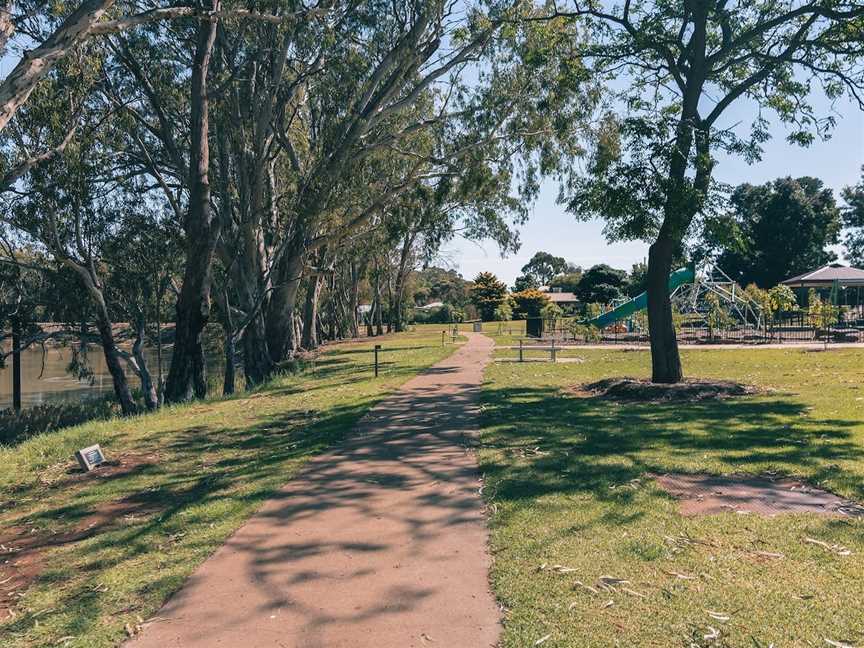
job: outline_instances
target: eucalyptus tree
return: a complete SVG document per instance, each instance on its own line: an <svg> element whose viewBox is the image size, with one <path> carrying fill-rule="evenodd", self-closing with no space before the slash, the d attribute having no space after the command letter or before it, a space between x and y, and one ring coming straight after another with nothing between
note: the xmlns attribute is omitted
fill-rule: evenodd
<svg viewBox="0 0 864 648"><path fill-rule="evenodd" d="M556 166L561 148L572 147L572 128L593 96L582 92L585 71L570 60L574 32L569 26L513 23L518 7L512 2L454 4L441 0L392 3L375 0L324 2L312 9L293 3L215 0L180 6L144 1L45 3L22 0L0 22L0 37L35 46L0 86L0 123L7 222L77 275L90 296L118 396L126 412L134 409L118 360L129 357L113 339L112 315L120 313L131 320L141 343L170 277L183 275L177 290L174 350L164 397L170 402L204 395L207 389L202 334L210 316L214 269L226 338L241 344L248 386L259 383L302 341L314 345L322 293L343 293L334 309L355 334L358 287L372 270L380 321L385 287L396 297L403 290L412 249L424 256L459 229L466 236L492 236L511 250L518 243L511 224L523 222L542 175ZM157 249L170 256L151 278L145 266L158 263ZM395 266L388 261L394 237L402 243ZM306 313L296 308L298 291L306 285ZM140 372L149 400L153 404L153 381ZM394 266L391 283L382 281Z"/></svg>
<svg viewBox="0 0 864 648"><path fill-rule="evenodd" d="M154 410L158 405L157 392L143 353L149 321L156 317L158 334L163 297L177 270L177 244L179 224L172 226L165 214L170 211L162 191L123 156L116 154L125 147L128 124L114 102L108 100L110 80L104 69L111 53L94 41L81 46L55 66L48 78L33 91L36 100L21 108L6 133L13 136L10 147L31 148L63 132L70 119L78 121L76 135L59 154L36 165L3 195L3 217L21 245L32 245L52 261L43 265L43 272L61 281L70 272L83 287L87 310L76 315L83 323L90 315L95 319L104 356L122 410L126 415L136 410L123 367L125 363L140 380L146 406ZM117 341L116 319L131 322L135 340L130 354ZM54 295L68 304L52 304L49 312L63 319L80 296L66 289ZM88 338L82 325L82 345Z"/></svg>
<svg viewBox="0 0 864 648"><path fill-rule="evenodd" d="M296 178L296 190L286 205L291 215L291 232L277 267L276 286L268 308L270 352L275 361L285 358L295 344L285 323L293 318L305 258L316 250L360 231L398 195L432 172L424 160L411 160L412 145L430 128L453 119L446 104L435 105L431 95L441 87L453 88L458 80L451 76L482 50L495 30L489 23L472 26L452 15L452 4L436 0L398 4L362 1L347 15L328 44L327 63L302 86L304 102L291 112L283 141ZM455 24L468 30L462 40L451 39L451 48L444 49L441 42L452 37Z"/></svg>
<svg viewBox="0 0 864 648"><path fill-rule="evenodd" d="M133 414L137 409L129 387L115 335L114 324L105 289L105 270L100 252L109 233L114 216L111 205L100 197L97 184L91 181L92 176L100 171L93 165L100 163L89 146L76 144L67 151L62 158L40 168L29 175L20 197L7 210L7 222L31 241L43 247L56 262L72 271L84 287L93 307L93 312L107 368L111 376L116 396L124 414Z"/></svg>
<svg viewBox="0 0 864 648"><path fill-rule="evenodd" d="M862 167L862 179L857 185L845 187L842 192L843 199L846 204L843 213L844 226L847 230L844 245L845 256L853 265L860 266L864 265L864 167Z"/></svg>
<svg viewBox="0 0 864 648"><path fill-rule="evenodd" d="M360 3L353 22L344 22L352 37L335 41L342 54L304 86L305 103L295 113L284 143L297 178L297 191L291 199L292 231L279 264L268 315L268 337L274 359L283 359L293 346L284 323L292 318L305 255L361 231L370 221L397 204L400 196L426 183L457 177L463 215L476 215L464 226L470 235L515 239L506 222L521 223L527 214L526 206L538 189L538 176L556 165L559 141L573 147L571 133L594 96L583 90L585 71L563 57L572 52L573 33L567 26L513 25L516 3L493 3L456 14L452 3L434 1L391 5L384 3ZM510 194L511 186L518 185L521 200Z"/></svg>
<svg viewBox="0 0 864 648"><path fill-rule="evenodd" d="M159 407L161 393L164 386L163 371L164 364L162 343L164 318L173 301L172 286L182 275L182 234L180 225L172 220L170 211L164 202L142 194L138 183L139 192L126 192L112 224L114 233L104 244L102 254L107 266L105 283L107 299L119 316L129 323L134 340L129 354L121 348L121 354L140 381L145 405L150 411ZM156 349L156 378L152 377L144 352L145 347L153 345Z"/></svg>
<svg viewBox="0 0 864 648"><path fill-rule="evenodd" d="M182 6L150 2L85 0L66 15L69 7L24 0L4 6L9 10L0 26L0 35L33 45L0 85L0 129L4 128L27 100L50 77L57 65L89 43L107 44L116 63L101 93L119 110L132 117L140 128L130 129L127 150L116 151L137 174L149 174L184 225L186 244L186 268L178 299L173 360L166 390L167 400L180 400L207 392L201 335L209 316L213 257L222 222L211 211L210 185L209 68L219 21L231 21L233 25L248 21L271 25L295 25L320 12L318 8L267 12L272 3L260 3L264 10L256 12L245 3L215 0ZM10 189L35 167L58 157L77 136L77 119L69 119L67 130L42 149L19 149L18 154L8 156L1 188ZM116 71L124 68L126 84Z"/></svg>
<svg viewBox="0 0 864 648"><path fill-rule="evenodd" d="M596 74L625 81L625 85L612 107L624 114L607 118L598 128L592 159L584 175L574 174L565 187L565 201L579 217L603 216L608 219L607 233L613 238L650 238L647 282L653 381L674 382L683 379L667 284L669 272L696 215L710 207L716 151L722 151L753 160L760 156L760 146L769 136L769 113L789 127L789 142L805 145L830 131L834 117L816 114L808 99L818 87L831 99L847 93L856 105L864 109L864 6L856 0L685 0L681 2L656 2L652 0L624 0L623 4L565 2L541 9L542 20L577 21L590 31L590 43L579 50L582 60L591 61ZM754 115L748 134L728 123L730 106L749 101Z"/></svg>
<svg viewBox="0 0 864 648"><path fill-rule="evenodd" d="M125 415L136 410L122 364L115 337L110 309L106 298L100 249L111 229L111 200L105 196L113 191L112 183L103 181L103 168L111 168L100 144L101 133L95 126L105 118L101 110L90 101L90 87L97 80L101 57L91 49L82 49L55 66L50 82L39 85L38 100L19 110L16 121L8 131L14 135L12 146L24 148L57 135L73 117L87 124L86 130L58 155L31 169L29 173L16 180L13 189L5 193L2 207L3 221L21 245L33 245L76 276L91 303L107 367L111 375L116 396Z"/></svg>
<svg viewBox="0 0 864 648"><path fill-rule="evenodd" d="M0 83L0 133L4 130L19 108L25 104L36 87L49 76L55 65L92 37L123 32L144 25L181 18L190 17L197 20L212 21L221 17L248 18L274 24L303 18L317 10L302 9L294 14L288 13L276 14L252 11L242 5L223 10L219 4L178 6L168 2L162 5L132 0L83 0L71 4L72 10L66 14L67 5L63 3L46 3L41 0L1 0L0 5L0 53L7 56L13 48L9 45L17 37L23 36L27 43L13 68Z"/></svg>
<svg viewBox="0 0 864 648"><path fill-rule="evenodd" d="M297 181L295 167L297 152L288 143L296 114L306 100L310 79L334 62L332 32L351 7L334 6L331 11L300 21L279 24L249 23L234 29L225 24L219 31L215 52L214 69L217 79L224 79L224 88L214 103L217 200L222 224L219 256L232 284L240 319L236 331L241 341L246 379L250 387L268 378L274 366L268 343L265 315L274 287L273 274L293 230L295 218L290 205Z"/></svg>
<svg viewBox="0 0 864 648"><path fill-rule="evenodd" d="M207 388L205 355L202 336L210 315L214 256L221 229L221 220L212 208L210 138L210 69L222 7L221 0L214 0L208 4L210 19L154 23L147 29L109 39L106 44L111 53L109 73L102 96L124 117L126 145L118 155L129 168L129 174L150 178L153 188L160 191L183 230L185 264L175 307L174 338L170 368L164 392L165 401L174 402L206 395Z"/></svg>

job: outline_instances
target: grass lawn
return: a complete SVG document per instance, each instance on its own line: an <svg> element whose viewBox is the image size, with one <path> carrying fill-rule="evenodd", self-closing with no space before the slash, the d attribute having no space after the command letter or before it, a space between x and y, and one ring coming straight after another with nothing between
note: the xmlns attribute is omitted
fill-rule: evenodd
<svg viewBox="0 0 864 648"><path fill-rule="evenodd" d="M864 646L864 520L798 515L768 518L730 513L694 518L680 516L676 501L658 489L646 474L666 471L759 474L771 471L800 477L844 496L864 502L864 351L849 349L820 352L764 349L683 351L686 372L692 376L734 379L770 389L763 395L733 400L682 404L621 404L566 395L566 386L612 376L648 376L650 360L646 351L591 349L563 353L584 358L584 364L500 363L488 367L483 395L483 429L479 459L486 481L484 492L492 512L493 588L506 609L503 647L552 646ZM597 584L603 576L630 581L606 590ZM500 350L497 355L511 358L514 352Z"/></svg>
<svg viewBox="0 0 864 648"><path fill-rule="evenodd" d="M169 408L151 416L94 423L45 434L17 446L0 450L0 532L24 542L37 538L50 540L50 548L36 554L38 576L35 582L14 595L19 598L13 618L0 621L0 645L4 648L59 646L99 647L116 645L126 636L123 628L151 615L194 569L258 508L266 497L294 476L308 458L336 443L371 405L422 369L448 355L455 347L442 347L439 326L419 326L415 331L377 340L383 345L381 378L372 378L372 342L334 346L318 359L314 372L282 377L262 389L227 399ZM108 458L125 461L125 465L84 476L72 473L74 449L100 442ZM8 565L27 553L16 554L14 542L0 546L0 594L15 586L15 571Z"/></svg>

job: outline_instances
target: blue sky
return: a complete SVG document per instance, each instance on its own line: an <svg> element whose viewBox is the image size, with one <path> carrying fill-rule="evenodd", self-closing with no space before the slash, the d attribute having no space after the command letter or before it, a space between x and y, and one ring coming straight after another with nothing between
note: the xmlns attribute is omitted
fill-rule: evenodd
<svg viewBox="0 0 864 648"><path fill-rule="evenodd" d="M600 262L626 269L647 256L647 244L640 242L607 243L602 233L603 222L578 222L556 203L557 184L547 181L533 209L531 219L520 228L521 247L520 252L502 259L494 242L454 241L443 250L442 261L449 267L455 267L468 280L481 271L492 271L511 286L522 267L534 253L542 249L586 268ZM839 196L841 187L857 183L864 160L864 114L849 101L839 101L832 107L824 98L816 97L813 102L818 114L833 111L838 121L831 140L816 142L808 148L801 148L785 142L786 132L782 126L774 127L772 140L765 144L762 160L751 166L739 158L719 157L714 176L720 181L732 184L767 182L778 177L811 175L820 178ZM742 102L730 108L726 123L749 125L755 112L753 105Z"/></svg>

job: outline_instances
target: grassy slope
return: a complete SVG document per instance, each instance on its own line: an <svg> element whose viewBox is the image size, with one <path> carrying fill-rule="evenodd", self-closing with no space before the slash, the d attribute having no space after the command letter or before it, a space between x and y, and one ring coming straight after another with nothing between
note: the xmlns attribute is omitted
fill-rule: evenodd
<svg viewBox="0 0 864 648"><path fill-rule="evenodd" d="M0 528L19 526L54 532L68 530L106 502L137 502L158 512L115 520L93 537L51 550L39 581L26 591L16 620L0 624L0 644L5 648L55 645L96 647L116 645L124 635L123 626L152 614L204 558L214 551L276 489L292 477L309 457L335 443L372 404L414 374L450 353L453 346L441 347L438 327L418 327L417 331L382 340L384 365L380 379L372 380L370 343L339 345L319 359L314 374L287 376L258 391L229 399L171 408L151 416L87 424L38 437L17 447L0 450ZM109 459L154 453L159 458L124 476L70 480L71 454L76 448L100 442ZM0 582L6 577L0 563Z"/></svg>
<svg viewBox="0 0 864 648"><path fill-rule="evenodd" d="M620 405L562 395L563 386L608 376L647 376L649 365L648 353L598 349L578 352L585 364L496 364L487 370L484 394L484 430L480 458L487 482L485 491L492 509L493 586L507 609L504 647L526 647L549 635L543 646L828 646L826 640L864 646L864 521L797 515L768 519L734 513L690 519L678 515L675 501L657 489L645 475L667 471L762 472L772 470L799 476L849 497L864 501L864 391L861 384L862 351L842 350L819 353L798 350L684 351L685 367L693 375L730 378L774 389L770 394L740 400L681 405ZM576 583L594 586L602 575L628 579L631 592L592 592ZM852 555L843 556L802 540L809 537L852 549ZM572 573L537 568L544 563L572 568ZM757 552L782 553L777 559Z"/></svg>

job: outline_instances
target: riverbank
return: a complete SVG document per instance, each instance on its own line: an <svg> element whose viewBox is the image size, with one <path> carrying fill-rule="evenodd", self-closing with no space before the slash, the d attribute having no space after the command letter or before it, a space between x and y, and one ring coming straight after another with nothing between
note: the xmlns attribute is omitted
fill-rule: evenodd
<svg viewBox="0 0 864 648"><path fill-rule="evenodd" d="M440 327L429 326L384 340L380 378L373 379L373 341L331 345L304 373L282 377L256 391L229 398L167 408L153 415L91 423L36 437L16 447L0 451L0 525L7 563L0 567L0 645L11 648L42 646L114 646L154 611L268 496L292 477L308 459L336 443L373 404L414 375L449 354L453 346L441 347ZM76 472L72 452L91 443L100 443L112 465L87 475Z"/></svg>
<svg viewBox="0 0 864 648"><path fill-rule="evenodd" d="M113 392L113 382L104 360L103 350L93 327L82 337L81 331L58 323L44 322L36 325L46 337L34 342L32 337L23 341L27 346L21 352L22 393L21 397L23 409L54 404L80 404ZM208 371L217 379L221 377L224 360L221 327L211 324L206 328L204 337ZM0 371L0 409L11 408L13 404L11 338L7 337L0 342L0 350L7 356L5 365ZM161 330L161 374L167 377L174 338L174 324L167 324ZM156 339L148 339L143 352L153 379L157 381L160 375L159 349ZM118 323L113 328L118 348L131 355L134 334L128 324ZM139 381L132 370L123 362L132 389L138 387Z"/></svg>

